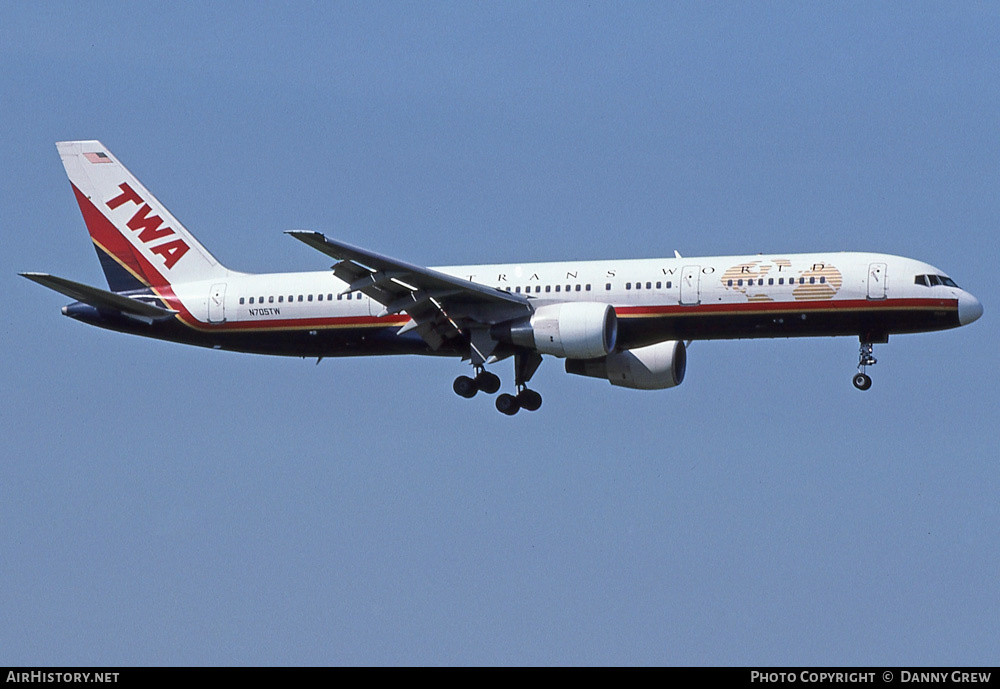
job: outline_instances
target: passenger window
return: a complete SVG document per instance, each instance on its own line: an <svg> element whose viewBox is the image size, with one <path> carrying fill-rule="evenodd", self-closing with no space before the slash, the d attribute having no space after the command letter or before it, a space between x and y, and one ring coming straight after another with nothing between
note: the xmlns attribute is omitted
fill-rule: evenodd
<svg viewBox="0 0 1000 689"><path fill-rule="evenodd" d="M337 300L341 300L343 299L343 295L342 293L338 293L337 298Z"/></svg>
<svg viewBox="0 0 1000 689"><path fill-rule="evenodd" d="M743 286L743 279L738 279L737 284L737 286Z"/></svg>
<svg viewBox="0 0 1000 689"><path fill-rule="evenodd" d="M667 281L666 286L667 289L669 289L672 287L672 283L671 281Z"/></svg>
<svg viewBox="0 0 1000 689"><path fill-rule="evenodd" d="M249 304L253 304L255 303L255 299L254 297L250 297L249 300Z"/></svg>
<svg viewBox="0 0 1000 689"><path fill-rule="evenodd" d="M781 285L785 284L784 283L784 278L779 278L778 280L778 284Z"/></svg>
<svg viewBox="0 0 1000 689"><path fill-rule="evenodd" d="M269 296L268 299L268 303L274 303L274 296Z"/></svg>
<svg viewBox="0 0 1000 689"><path fill-rule="evenodd" d="M637 290L641 290L642 288L642 283L638 282L635 285L635 289Z"/></svg>
<svg viewBox="0 0 1000 689"><path fill-rule="evenodd" d="M631 289L632 282L627 282L626 285L626 289L629 290Z"/></svg>
<svg viewBox="0 0 1000 689"><path fill-rule="evenodd" d="M606 290L609 291L613 288L612 287L611 283L606 283Z"/></svg>
<svg viewBox="0 0 1000 689"><path fill-rule="evenodd" d="M560 292L561 290L561 286L559 285L555 285L555 292Z"/></svg>
<svg viewBox="0 0 1000 689"><path fill-rule="evenodd" d="M347 295L347 299L350 300L352 300L353 296L353 293L348 293Z"/></svg>
<svg viewBox="0 0 1000 689"><path fill-rule="evenodd" d="M546 293L550 293L551 291L551 285L546 285L545 287L545 291Z"/></svg>
<svg viewBox="0 0 1000 689"><path fill-rule="evenodd" d="M582 288L583 287L579 284L578 283L575 287L575 291L578 292L580 292Z"/></svg>
<svg viewBox="0 0 1000 689"><path fill-rule="evenodd" d="M769 286L773 286L774 284L774 280L773 278L769 278L768 280L768 284Z"/></svg>
<svg viewBox="0 0 1000 689"><path fill-rule="evenodd" d="M314 295L311 294L307 295L307 300L308 302L312 302L313 300L313 296Z"/></svg>
<svg viewBox="0 0 1000 689"><path fill-rule="evenodd" d="M585 287L585 291L591 291L591 286L588 282Z"/></svg>
<svg viewBox="0 0 1000 689"><path fill-rule="evenodd" d="M519 286L515 288L515 292L518 293L522 292L521 291L521 287Z"/></svg>
<svg viewBox="0 0 1000 689"><path fill-rule="evenodd" d="M239 304L242 305L245 303L245 299L244 297L240 297L239 300Z"/></svg>
<svg viewBox="0 0 1000 689"><path fill-rule="evenodd" d="M283 295L279 295L278 298L278 303L283 303L284 299L284 297Z"/></svg>
<svg viewBox="0 0 1000 689"><path fill-rule="evenodd" d="M262 296L260 296L258 302L258 303L263 304L264 302L264 297Z"/></svg>
<svg viewBox="0 0 1000 689"><path fill-rule="evenodd" d="M323 301L324 294L319 294L317 297L318 301Z"/></svg>
<svg viewBox="0 0 1000 689"><path fill-rule="evenodd" d="M662 282L658 281L656 283L656 289L661 289Z"/></svg>
<svg viewBox="0 0 1000 689"><path fill-rule="evenodd" d="M820 279L820 284L825 284L826 282L826 278L821 276Z"/></svg>

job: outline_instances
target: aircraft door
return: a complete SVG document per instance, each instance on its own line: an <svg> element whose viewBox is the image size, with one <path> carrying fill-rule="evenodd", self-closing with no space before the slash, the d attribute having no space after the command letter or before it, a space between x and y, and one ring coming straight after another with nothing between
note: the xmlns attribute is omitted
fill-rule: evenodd
<svg viewBox="0 0 1000 689"><path fill-rule="evenodd" d="M211 323L221 323L226 320L225 313L225 301L226 283L218 283L211 286L208 307L208 321Z"/></svg>
<svg viewBox="0 0 1000 689"><path fill-rule="evenodd" d="M700 303L700 278L701 270L700 266L687 266L683 268L680 283L680 305L695 305Z"/></svg>
<svg viewBox="0 0 1000 689"><path fill-rule="evenodd" d="M884 263L873 263L869 265L868 282L868 290L867 295L868 299L886 299L886 271L887 265Z"/></svg>

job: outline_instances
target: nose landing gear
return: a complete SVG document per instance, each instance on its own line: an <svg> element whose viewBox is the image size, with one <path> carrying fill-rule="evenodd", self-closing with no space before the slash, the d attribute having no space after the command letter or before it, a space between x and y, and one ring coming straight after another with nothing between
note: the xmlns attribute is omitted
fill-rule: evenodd
<svg viewBox="0 0 1000 689"><path fill-rule="evenodd" d="M856 388L863 391L868 390L872 385L872 379L866 373L867 366L875 365L877 361L873 355L873 343L863 341L860 346L858 372L853 378L853 383Z"/></svg>

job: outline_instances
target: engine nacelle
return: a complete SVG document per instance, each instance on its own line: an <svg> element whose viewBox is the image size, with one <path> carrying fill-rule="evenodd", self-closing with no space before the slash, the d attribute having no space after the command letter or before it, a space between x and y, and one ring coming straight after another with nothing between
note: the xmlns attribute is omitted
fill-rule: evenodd
<svg viewBox="0 0 1000 689"><path fill-rule="evenodd" d="M543 354L578 359L591 359L604 356L614 350L617 337L617 318L613 307L607 304L588 302L572 302L540 306L532 316L519 322L495 327L493 337L524 347L532 348Z"/></svg>
<svg viewBox="0 0 1000 689"><path fill-rule="evenodd" d="M566 359L566 372L573 374L606 379L613 385L636 389L650 390L671 388L683 382L686 369L686 349L682 341L667 341L639 348L612 353L604 357L589 360L573 359Z"/></svg>

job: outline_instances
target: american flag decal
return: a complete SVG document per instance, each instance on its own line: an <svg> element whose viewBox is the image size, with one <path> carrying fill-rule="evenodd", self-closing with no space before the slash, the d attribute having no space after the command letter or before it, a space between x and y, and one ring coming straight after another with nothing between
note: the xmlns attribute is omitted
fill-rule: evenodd
<svg viewBox="0 0 1000 689"><path fill-rule="evenodd" d="M90 152L88 153L84 153L85 158L92 163L111 163L112 161L110 157L106 153L102 152Z"/></svg>

